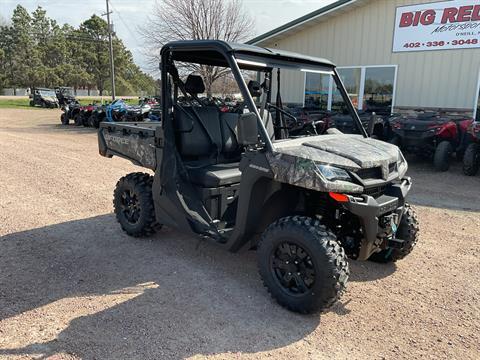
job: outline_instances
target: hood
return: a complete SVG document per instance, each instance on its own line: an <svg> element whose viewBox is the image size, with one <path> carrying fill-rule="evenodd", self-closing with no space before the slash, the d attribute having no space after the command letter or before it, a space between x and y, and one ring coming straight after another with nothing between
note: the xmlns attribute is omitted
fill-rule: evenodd
<svg viewBox="0 0 480 360"><path fill-rule="evenodd" d="M400 160L400 152L397 146L384 142L359 135L336 134L334 135L323 135L314 137L291 140L274 144L276 152L295 156L315 161L315 162L335 166L354 171L363 168L369 168L386 165Z"/></svg>
<svg viewBox="0 0 480 360"><path fill-rule="evenodd" d="M42 99L45 101L50 102L54 102L54 103L58 101L58 99L56 97L52 96L42 96Z"/></svg>
<svg viewBox="0 0 480 360"><path fill-rule="evenodd" d="M343 181L338 181L326 183L318 173L317 165L321 164L333 166L354 172L364 169L380 168L383 181L391 180L394 174L392 169L396 169L399 163L404 163L404 158L397 146L370 138L364 138L360 135L332 134L284 141L276 143L274 152L268 156L269 163L276 180L322 191L335 189L337 190L357 192L363 189L357 185ZM406 171L406 161L405 166L398 169L398 176L403 176Z"/></svg>

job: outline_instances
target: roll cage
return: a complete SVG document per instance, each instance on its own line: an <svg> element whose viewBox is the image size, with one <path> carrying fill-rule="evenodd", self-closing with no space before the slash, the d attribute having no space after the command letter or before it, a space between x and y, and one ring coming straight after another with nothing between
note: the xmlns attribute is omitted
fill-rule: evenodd
<svg viewBox="0 0 480 360"><path fill-rule="evenodd" d="M168 126L168 119L171 119L173 106L171 92L172 86L171 77L176 75L175 61L230 68L244 100L244 104L248 110L256 115L259 134L265 147L269 151L274 151L274 147L255 102L242 75L241 70L251 70L263 72L267 79L272 79L273 70L280 68L328 74L332 75L345 103L348 110L361 133L365 137L369 137L366 132L334 64L327 60L276 49L265 48L243 44L229 43L217 40L193 40L191 41L178 41L167 43L162 49L160 54L161 59L160 66L162 82L162 99L163 127ZM271 98L271 86L267 97Z"/></svg>

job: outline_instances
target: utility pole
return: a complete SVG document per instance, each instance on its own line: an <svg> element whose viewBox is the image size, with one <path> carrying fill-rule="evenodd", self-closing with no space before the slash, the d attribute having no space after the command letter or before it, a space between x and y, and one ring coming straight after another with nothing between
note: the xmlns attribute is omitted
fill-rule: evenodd
<svg viewBox="0 0 480 360"><path fill-rule="evenodd" d="M106 0L106 6L107 12L106 12L108 27L109 44L110 64L111 88L112 86L112 101L116 100L115 99L115 78L114 63L113 52L112 31L112 27L113 27L110 21L110 16L111 12L109 10L109 2L110 1Z"/></svg>

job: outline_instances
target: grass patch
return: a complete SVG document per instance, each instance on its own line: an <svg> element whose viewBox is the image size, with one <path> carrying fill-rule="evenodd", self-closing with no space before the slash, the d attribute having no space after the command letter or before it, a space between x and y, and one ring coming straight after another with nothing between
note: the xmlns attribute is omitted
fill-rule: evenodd
<svg viewBox="0 0 480 360"><path fill-rule="evenodd" d="M0 108L11 108L16 109L14 108L22 109L26 109L28 108L33 109L33 107L30 107L29 102L30 101L27 97L27 99L23 98L17 99L1 99L0 97Z"/></svg>
<svg viewBox="0 0 480 360"><path fill-rule="evenodd" d="M2 99L0 96L0 109L4 108L7 109L43 109L38 106L32 107L29 105L30 99L23 97L17 99L11 98ZM84 98L80 97L76 99L82 104L80 105L86 105L94 103L102 103L102 97L94 98ZM122 99L130 105L134 105L138 104L138 98L134 97L136 98L132 98ZM111 99L108 97L103 97L103 103L110 102Z"/></svg>

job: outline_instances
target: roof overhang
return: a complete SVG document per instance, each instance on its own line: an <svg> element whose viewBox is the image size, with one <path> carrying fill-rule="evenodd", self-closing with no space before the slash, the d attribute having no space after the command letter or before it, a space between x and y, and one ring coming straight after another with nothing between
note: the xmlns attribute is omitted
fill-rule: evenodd
<svg viewBox="0 0 480 360"><path fill-rule="evenodd" d="M324 21L334 16L338 16L344 12L350 11L354 7L358 7L362 6L367 2L372 0L339 0L333 3L285 24L268 32L258 36L246 43L252 45L258 45L270 40L279 40L288 36L290 36L299 31L307 27L309 27Z"/></svg>
<svg viewBox="0 0 480 360"><path fill-rule="evenodd" d="M176 41L168 43L161 50L162 58L164 53L168 52L172 60L183 62L225 67L229 66L226 55L230 54L245 61L239 63L239 67L243 69L259 69L258 63L265 63L267 68L280 67L288 67L309 68L319 66L331 69L335 64L325 59L277 49L267 48L246 44L230 43L218 40L188 40L186 41Z"/></svg>

